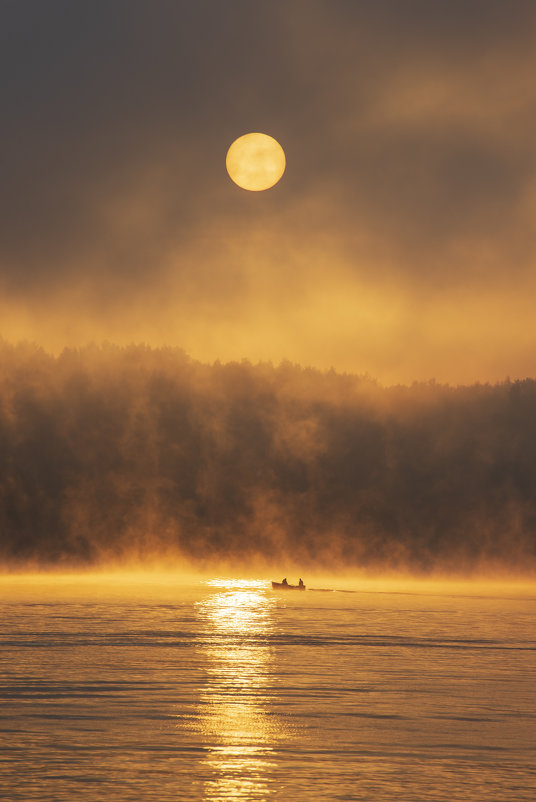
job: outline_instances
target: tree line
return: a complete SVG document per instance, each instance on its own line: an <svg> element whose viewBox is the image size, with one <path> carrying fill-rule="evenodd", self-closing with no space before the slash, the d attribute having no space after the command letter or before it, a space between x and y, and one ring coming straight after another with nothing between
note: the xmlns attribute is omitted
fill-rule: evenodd
<svg viewBox="0 0 536 802"><path fill-rule="evenodd" d="M199 363L177 349L106 345L64 350L57 358L32 345L0 342L0 556L5 566L77 566L129 560L174 559L205 565L223 560L245 565L257 560L276 565L284 560L311 567L353 567L374 570L448 571L533 571L536 566L536 381L530 380L452 387L431 382L384 388L369 377L321 371L293 364Z"/></svg>

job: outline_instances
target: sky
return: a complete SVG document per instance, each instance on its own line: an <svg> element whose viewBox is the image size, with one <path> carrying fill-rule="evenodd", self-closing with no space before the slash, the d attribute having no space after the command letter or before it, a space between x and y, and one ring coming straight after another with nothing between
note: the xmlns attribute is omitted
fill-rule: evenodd
<svg viewBox="0 0 536 802"><path fill-rule="evenodd" d="M90 3L55 0L4 0L0 6L0 87L2 112L0 172L0 336L11 343L26 338L53 353L94 342L180 346L197 361L290 361L305 366L367 374L386 384L429 380L461 384L534 376L536 215L536 5L530 0L377 0L225 0L94 0ZM265 192L249 192L234 185L225 171L226 150L239 135L257 130L275 137L286 151L287 169L280 183Z"/></svg>

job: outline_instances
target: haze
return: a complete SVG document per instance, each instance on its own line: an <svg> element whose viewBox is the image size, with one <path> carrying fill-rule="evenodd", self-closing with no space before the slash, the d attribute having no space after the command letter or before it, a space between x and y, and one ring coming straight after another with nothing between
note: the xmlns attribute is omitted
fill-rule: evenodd
<svg viewBox="0 0 536 802"><path fill-rule="evenodd" d="M143 1L79 4L53 1L2 4L0 34L3 118L0 235L0 334L10 342L28 338L54 353L90 342L179 346L196 360L288 360L318 368L369 374L386 384L431 379L455 384L521 378L534 375L534 297L536 91L536 8L532 2L492 0L381 2L299 1L147 4ZM225 151L236 137L250 130L266 131L284 145L288 166L283 180L268 193L243 193L231 184L225 172Z"/></svg>
<svg viewBox="0 0 536 802"><path fill-rule="evenodd" d="M204 365L170 349L104 347L65 351L56 359L34 347L0 346L0 426L2 490L0 560L13 569L132 565L274 569L287 565L297 571L355 571L463 575L528 575L534 572L535 470L534 461L536 380L455 388L430 383L384 389L370 379L285 365L239 363Z"/></svg>
<svg viewBox="0 0 536 802"><path fill-rule="evenodd" d="M0 173L0 559L8 569L79 568L127 565L232 566L318 570L501 576L533 575L536 564L535 378L536 116L536 5L528 0L381 0L298 0L148 3L144 0L83 3L27 0L2 3L0 13L0 73L3 118ZM228 146L246 132L265 132L282 144L288 165L282 179L268 191L247 192L234 185L225 169Z"/></svg>

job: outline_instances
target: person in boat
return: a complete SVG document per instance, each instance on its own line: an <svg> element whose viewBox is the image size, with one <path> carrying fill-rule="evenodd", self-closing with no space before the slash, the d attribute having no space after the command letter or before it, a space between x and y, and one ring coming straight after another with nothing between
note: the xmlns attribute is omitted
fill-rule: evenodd
<svg viewBox="0 0 536 802"><path fill-rule="evenodd" d="M287 579L285 578L283 579L281 584L286 586L287 585L288 585Z"/></svg>
<svg viewBox="0 0 536 802"><path fill-rule="evenodd" d="M300 588L304 587L304 584L302 579L300 577L299 582L299 586Z"/></svg>

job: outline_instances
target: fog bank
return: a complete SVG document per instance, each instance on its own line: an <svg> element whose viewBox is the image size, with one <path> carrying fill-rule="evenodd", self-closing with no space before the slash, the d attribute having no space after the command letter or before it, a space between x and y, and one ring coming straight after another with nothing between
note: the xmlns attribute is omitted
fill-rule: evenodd
<svg viewBox="0 0 536 802"><path fill-rule="evenodd" d="M105 345L49 355L36 346L0 343L0 556L4 567L72 567L155 561L170 565L295 565L321 570L350 569L425 572L532 572L536 567L536 380L453 388L432 383L383 388L369 377L323 372L290 364L201 364L178 350Z"/></svg>

